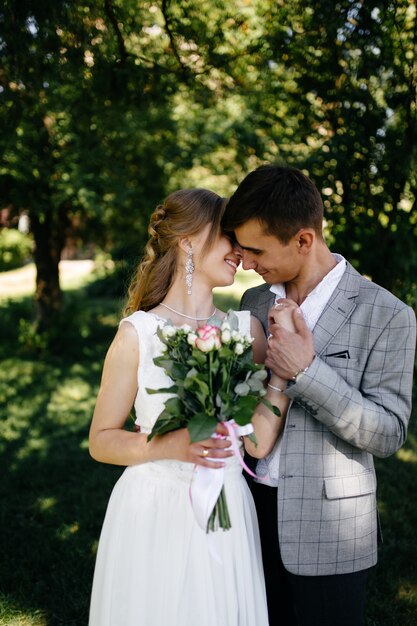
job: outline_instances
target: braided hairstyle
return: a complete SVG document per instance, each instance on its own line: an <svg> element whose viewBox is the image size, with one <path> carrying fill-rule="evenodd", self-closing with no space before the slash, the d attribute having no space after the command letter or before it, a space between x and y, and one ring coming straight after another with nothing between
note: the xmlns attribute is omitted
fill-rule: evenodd
<svg viewBox="0 0 417 626"><path fill-rule="evenodd" d="M145 248L145 254L138 266L129 288L127 303L123 314L128 315L140 309L147 311L158 305L164 298L173 282L178 267L178 243L181 238L197 234L208 224L212 225L207 239L202 250L203 255L208 251L219 234L221 221L226 205L226 199L221 197L209 190L196 188L179 190L169 195L162 204L157 206L151 217L148 232L150 236Z"/></svg>

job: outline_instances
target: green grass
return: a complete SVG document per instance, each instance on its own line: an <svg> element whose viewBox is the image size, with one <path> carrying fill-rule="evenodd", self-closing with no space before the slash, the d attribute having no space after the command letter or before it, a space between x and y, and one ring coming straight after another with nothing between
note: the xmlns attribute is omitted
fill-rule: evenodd
<svg viewBox="0 0 417 626"><path fill-rule="evenodd" d="M88 429L99 383L103 358L116 329L121 302L87 297L83 289L66 294L67 310L66 322L58 334L55 348L47 352L32 352L30 344L19 343L19 319L30 320L31 301L23 299L0 304L0 464L2 479L0 483L0 626L82 626L86 623L96 547L109 494L122 469L95 463L89 456L87 448ZM385 542L380 550L380 562L371 579L367 626L417 626L417 508L416 504L417 464L417 427L412 419L409 438L402 451L388 459L377 461L379 481L379 500ZM235 306L249 278L245 277L232 290L218 293L215 302L221 308Z"/></svg>

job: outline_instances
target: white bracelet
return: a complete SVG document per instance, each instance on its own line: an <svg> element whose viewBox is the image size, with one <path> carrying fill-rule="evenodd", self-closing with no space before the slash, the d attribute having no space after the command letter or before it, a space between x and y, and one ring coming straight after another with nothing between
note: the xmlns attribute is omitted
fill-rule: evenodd
<svg viewBox="0 0 417 626"><path fill-rule="evenodd" d="M272 385L273 384L268 383L267 386L273 390L281 393L284 393L285 390L284 390Z"/></svg>

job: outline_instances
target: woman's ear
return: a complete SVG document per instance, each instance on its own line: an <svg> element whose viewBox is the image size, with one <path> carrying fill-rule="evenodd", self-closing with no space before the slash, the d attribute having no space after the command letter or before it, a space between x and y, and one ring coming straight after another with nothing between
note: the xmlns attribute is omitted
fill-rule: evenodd
<svg viewBox="0 0 417 626"><path fill-rule="evenodd" d="M179 248L187 254L188 254L190 249L192 249L192 245L190 239L186 237L179 239L178 244Z"/></svg>

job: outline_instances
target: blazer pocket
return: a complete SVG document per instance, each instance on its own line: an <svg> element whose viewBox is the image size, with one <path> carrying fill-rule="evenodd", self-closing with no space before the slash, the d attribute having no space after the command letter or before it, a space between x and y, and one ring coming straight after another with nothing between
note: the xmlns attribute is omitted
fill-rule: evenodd
<svg viewBox="0 0 417 626"><path fill-rule="evenodd" d="M370 494L376 492L376 479L375 475L371 470L357 474L324 479L324 491L326 498L330 500L337 499L355 497Z"/></svg>
<svg viewBox="0 0 417 626"><path fill-rule="evenodd" d="M347 369L348 368L355 368L358 363L358 358L350 357L348 358L336 356L332 354L333 355L324 355L321 357L328 365Z"/></svg>

